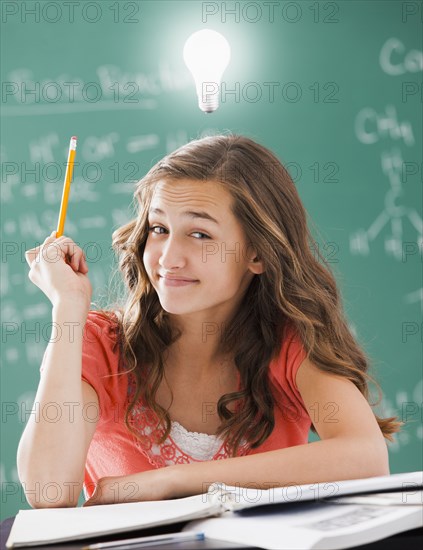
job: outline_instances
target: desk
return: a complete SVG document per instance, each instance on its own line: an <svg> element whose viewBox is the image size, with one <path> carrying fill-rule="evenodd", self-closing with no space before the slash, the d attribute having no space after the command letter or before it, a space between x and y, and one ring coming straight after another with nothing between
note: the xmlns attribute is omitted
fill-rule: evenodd
<svg viewBox="0 0 423 550"><path fill-rule="evenodd" d="M423 528L418 528L369 544L362 545L348 550L409 550L421 548L423 544ZM251 550L259 550L254 547L247 547L235 544L208 540L202 541L193 541L154 546L154 550L228 550L244 548ZM99 537L90 539L89 544L93 544L101 541L121 539L127 537L129 538L144 535L151 535L179 531L187 522L160 527L160 528L144 529L142 532L136 531L129 533L110 536ZM75 541L67 543L58 543L53 546L33 546L34 550L81 550L83 546L87 545L88 541L80 542ZM10 517L1 522L0 527L0 550L6 550L6 542L15 517ZM136 550L137 546L135 544L132 549Z"/></svg>

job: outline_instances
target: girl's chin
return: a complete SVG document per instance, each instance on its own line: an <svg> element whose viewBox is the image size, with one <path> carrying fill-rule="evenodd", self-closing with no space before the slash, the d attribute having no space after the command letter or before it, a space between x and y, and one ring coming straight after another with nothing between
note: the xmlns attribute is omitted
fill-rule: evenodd
<svg viewBox="0 0 423 550"><path fill-rule="evenodd" d="M167 314L172 315L178 316L193 313L193 311L183 307L175 307L175 305L171 306L172 305L166 304L167 305L162 304L163 309Z"/></svg>
<svg viewBox="0 0 423 550"><path fill-rule="evenodd" d="M164 310L170 312L174 310L182 311L191 310L193 305L192 300L188 300L186 296L183 297L165 296L158 295L161 306Z"/></svg>

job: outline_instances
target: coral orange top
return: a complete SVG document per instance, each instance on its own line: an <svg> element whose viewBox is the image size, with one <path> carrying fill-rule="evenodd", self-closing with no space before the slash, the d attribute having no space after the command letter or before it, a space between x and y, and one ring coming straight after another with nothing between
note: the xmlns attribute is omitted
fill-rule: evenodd
<svg viewBox="0 0 423 550"><path fill-rule="evenodd" d="M84 329L82 360L82 378L94 388L99 398L100 412L97 427L87 455L84 480L84 491L86 499L92 495L97 481L100 477L131 475L139 472L174 464L187 463L197 461L179 448L170 435L160 446L156 441L163 431L156 428L155 414L139 400L131 416L131 425L135 427L138 437L131 433L126 426L124 419L129 397L133 389L133 384L127 374L116 375L118 371L119 348L116 344L116 336L114 322L95 311L90 311ZM279 356L269 364L271 385L275 401L275 426L271 434L262 445L255 449L241 446L237 455L254 454L307 443L311 421L296 385L296 374L307 353L291 328L282 346ZM222 439L222 444L212 459L224 459L228 457L226 446ZM87 404L84 410L85 418L94 419L95 409Z"/></svg>

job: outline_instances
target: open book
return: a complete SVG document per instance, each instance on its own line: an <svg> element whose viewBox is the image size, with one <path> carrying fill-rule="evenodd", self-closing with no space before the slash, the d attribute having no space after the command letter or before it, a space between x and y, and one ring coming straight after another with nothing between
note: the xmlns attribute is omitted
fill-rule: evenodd
<svg viewBox="0 0 423 550"><path fill-rule="evenodd" d="M327 532L334 534L336 529L340 527L349 532L345 534L348 546L340 546L339 542L333 547L344 548L387 537L395 533L423 526L423 509L422 505L423 471L354 480L288 486L263 490L256 489L252 483L249 487L233 487L220 483L211 484L207 493L178 499L102 505L86 507L20 510L16 517L6 544L7 548L43 545L66 541L87 539L110 534L120 533L188 521L183 530L202 530L206 537L265 548L330 548L325 541L326 546L316 546ZM354 495L389 494L395 492L401 493L401 501L387 506L364 504L344 503L341 497ZM353 539L351 535L357 526L367 539ZM308 525L314 534L302 542L297 536L307 531ZM352 532L345 527L351 524Z"/></svg>

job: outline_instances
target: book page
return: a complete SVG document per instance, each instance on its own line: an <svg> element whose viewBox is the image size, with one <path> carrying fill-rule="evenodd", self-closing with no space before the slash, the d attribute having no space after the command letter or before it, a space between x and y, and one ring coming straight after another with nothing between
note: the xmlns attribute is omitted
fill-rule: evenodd
<svg viewBox="0 0 423 550"><path fill-rule="evenodd" d="M209 487L210 498L221 501L227 510L235 510L278 503L292 503L306 501L319 501L344 495L355 494L374 493L391 489L400 491L410 499L412 494L418 493L423 486L423 471L413 472L352 480L346 480L298 485L293 483L282 487L275 487L264 490L258 489L256 484L252 483L245 487L237 486L229 486L222 483L216 483Z"/></svg>
<svg viewBox="0 0 423 550"><path fill-rule="evenodd" d="M28 545L32 546L49 543L87 538L111 533L115 533L167 524L214 515L221 511L221 504L213 505L207 499L207 495L202 494L184 498L168 500L127 503L71 508L55 508L20 510L16 517L6 544L7 548Z"/></svg>
<svg viewBox="0 0 423 550"><path fill-rule="evenodd" d="M423 526L423 515L421 506L388 507L364 506L304 502L293 504L283 504L272 507L265 507L233 512L227 511L220 517L194 521L185 526L181 531L203 531L206 539L225 541L273 550L342 549L380 540L400 532Z"/></svg>
<svg viewBox="0 0 423 550"><path fill-rule="evenodd" d="M423 490L411 492L403 492L379 493L364 495L347 496L331 499L327 502L333 502L339 504L359 504L383 506L402 505L423 505Z"/></svg>

